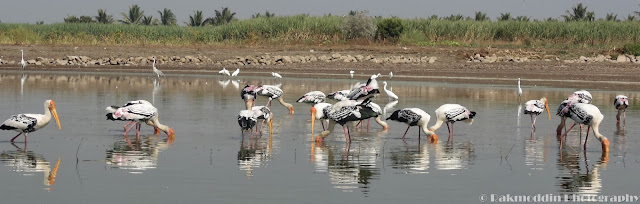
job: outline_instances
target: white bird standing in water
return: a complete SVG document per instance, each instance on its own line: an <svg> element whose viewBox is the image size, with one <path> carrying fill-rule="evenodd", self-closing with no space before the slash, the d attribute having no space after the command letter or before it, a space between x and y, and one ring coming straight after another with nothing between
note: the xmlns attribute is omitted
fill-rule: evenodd
<svg viewBox="0 0 640 204"><path fill-rule="evenodd" d="M231 76L235 77L239 74L240 70L238 67L231 75Z"/></svg>
<svg viewBox="0 0 640 204"><path fill-rule="evenodd" d="M25 51L21 50L22 56L21 62L20 62L22 69L25 69L26 67L26 63L24 59L24 52Z"/></svg>
<svg viewBox="0 0 640 204"><path fill-rule="evenodd" d="M46 126L50 122L52 115L55 120L60 130L61 130L61 127L56 108L55 104L53 100L47 100L44 102L45 114L23 114L13 115L11 118L4 121L0 127L1 130L14 130L20 133L14 137L9 141L13 142L19 136L24 133L25 139L25 144L27 141L27 137L28 133L33 132L42 128Z"/></svg>
<svg viewBox="0 0 640 204"><path fill-rule="evenodd" d="M390 70L388 77L389 75L389 79L391 79L393 76L392 70L391 72Z"/></svg>
<svg viewBox="0 0 640 204"><path fill-rule="evenodd" d="M383 81L384 86L383 88L386 93L388 96L390 100L398 100L398 96L390 90L387 89L387 82L385 81Z"/></svg>
<svg viewBox="0 0 640 204"><path fill-rule="evenodd" d="M404 139L408 131L411 126L417 126L422 129L429 138L431 138L431 141L437 141L438 139L437 135L432 131L427 128L427 125L430 120L431 116L427 113L421 109L417 108L406 108L394 111L391 116L385 120L394 120L400 122L406 123L408 126L402 138ZM419 140L421 136L420 129L418 129L419 135Z"/></svg>
<svg viewBox="0 0 640 204"><path fill-rule="evenodd" d="M274 72L272 72L272 76L277 79L281 79L283 77L279 74Z"/></svg>
<svg viewBox="0 0 640 204"><path fill-rule="evenodd" d="M628 97L624 95L619 95L615 97L614 101L614 105L615 107L618 111L617 116L616 114L617 123L620 123L621 114L625 124L626 122L626 110L629 105Z"/></svg>
<svg viewBox="0 0 640 204"><path fill-rule="evenodd" d="M518 94L517 92L519 99L520 102L521 100L522 93L520 78L518 78Z"/></svg>
<svg viewBox="0 0 640 204"><path fill-rule="evenodd" d="M154 56L153 58L153 62L152 67L155 74L156 72L158 79L161 76L165 77L163 76L165 76L163 72L157 69L155 65L156 65L156 60Z"/></svg>
<svg viewBox="0 0 640 204"><path fill-rule="evenodd" d="M547 98L545 97L544 97L539 100L530 100L525 103L525 107L524 114L529 114L532 118L532 128L535 129L535 123L538 115L542 113L546 109L549 119L551 119L550 111L549 111ZM532 117L535 115L535 118Z"/></svg>
<svg viewBox="0 0 640 204"><path fill-rule="evenodd" d="M352 70L351 69L349 73L351 78L353 78L354 77L354 73L356 73Z"/></svg>
<svg viewBox="0 0 640 204"><path fill-rule="evenodd" d="M135 121L136 124L125 131L124 135L127 135L131 128L136 127L136 136L139 137L141 125L140 122L144 122L148 125L154 126L154 130L156 128L165 132L169 137L174 138L175 134L173 130L167 126L160 123L158 119L158 110L152 105L147 101L138 104L130 105L118 108L113 113L107 114L107 119L116 120L120 120Z"/></svg>
<svg viewBox="0 0 640 204"><path fill-rule="evenodd" d="M223 75L230 76L230 73L226 68L222 67L224 68L217 73L219 73Z"/></svg>

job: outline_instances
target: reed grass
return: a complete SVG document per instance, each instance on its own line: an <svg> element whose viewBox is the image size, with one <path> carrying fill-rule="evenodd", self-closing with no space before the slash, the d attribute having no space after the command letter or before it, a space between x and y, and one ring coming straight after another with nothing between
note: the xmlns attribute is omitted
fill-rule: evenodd
<svg viewBox="0 0 640 204"><path fill-rule="evenodd" d="M322 45L358 43L379 43L372 39L349 39L341 32L342 16L327 16L317 17L305 15L249 19L236 21L220 26L189 27L185 26L154 26L111 24L73 23L61 23L44 25L0 23L0 44L36 44L69 45L191 45L228 43L233 44L257 44L264 45L301 44ZM621 47L627 44L640 44L640 22L615 22L611 21L577 22L548 21L540 22L508 21L453 21L433 19L403 19L404 31L397 43L405 45L432 46L471 46L506 45L524 47L589 47L598 48Z"/></svg>

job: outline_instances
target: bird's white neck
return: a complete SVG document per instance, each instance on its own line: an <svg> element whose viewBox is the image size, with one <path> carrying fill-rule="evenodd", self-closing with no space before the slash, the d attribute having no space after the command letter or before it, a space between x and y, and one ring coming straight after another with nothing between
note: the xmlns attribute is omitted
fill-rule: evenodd
<svg viewBox="0 0 640 204"><path fill-rule="evenodd" d="M425 123L421 125L421 127L424 133L428 136L431 136L436 133L433 132L436 130L431 131L433 130L428 129L428 123Z"/></svg>
<svg viewBox="0 0 640 204"><path fill-rule="evenodd" d="M158 118L157 114L156 116L152 118L152 120L156 127L161 130L168 134L169 134L169 130L171 129L167 126L160 123L158 119Z"/></svg>
<svg viewBox="0 0 640 204"><path fill-rule="evenodd" d="M21 53L22 57L21 57L23 61L24 59L24 53L21 49Z"/></svg>
<svg viewBox="0 0 640 204"><path fill-rule="evenodd" d="M328 128L319 135L320 137L324 138L330 134L333 130L335 128L336 122L332 120L329 120L329 123Z"/></svg>
<svg viewBox="0 0 640 204"><path fill-rule="evenodd" d="M48 106L50 105L46 102L44 104L44 108L45 112L44 117L42 120L43 123L44 121L44 124L49 124L47 123L51 120L52 116L51 110L50 110Z"/></svg>
<svg viewBox="0 0 640 204"><path fill-rule="evenodd" d="M383 127L384 130L388 130L389 128L388 124L384 121L381 120L381 117L383 116L379 115L375 118L375 120L376 122Z"/></svg>
<svg viewBox="0 0 640 204"><path fill-rule="evenodd" d="M433 132L440 128L441 127L443 122L445 121L441 120L438 119L436 123L437 124L435 124L431 127L427 129L431 131ZM427 126L425 123L425 127Z"/></svg>

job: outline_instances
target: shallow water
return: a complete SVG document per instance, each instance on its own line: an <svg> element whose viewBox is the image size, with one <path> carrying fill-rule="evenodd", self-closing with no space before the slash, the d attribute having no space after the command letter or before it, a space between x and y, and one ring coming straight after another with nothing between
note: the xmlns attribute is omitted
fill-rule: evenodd
<svg viewBox="0 0 640 204"><path fill-rule="evenodd" d="M590 137L586 154L579 143L577 131L572 131L567 139L567 147L561 150L555 136L555 129L560 119L555 115L550 121L545 114L538 118L536 131L532 134L529 116L520 114L521 107L514 87L441 83L388 81L401 100L386 112L408 107L418 107L433 115L435 109L445 103L459 103L478 113L474 124L456 123L453 141L447 141L447 130L443 127L436 131L440 136L440 143L430 145L426 139L418 140L416 127L411 128L405 140L400 139L406 128L404 124L389 121L390 132L381 132L380 126L372 122L369 131L351 129L352 143L347 147L339 125L323 144L312 142L308 105L292 103L303 94L314 89L329 92L348 88L356 80L282 79L250 77L230 80L215 76L171 76L157 80L148 74L123 76L116 73L92 73L0 72L0 117L7 118L16 113L43 113L43 100L54 99L62 124L62 131L52 125L30 134L27 145L21 137L13 144L8 140L18 133L3 130L0 140L0 195L4 203L190 203L377 203L478 202L481 194L542 195L613 195L636 194L639 186L635 173L640 169L638 133L638 92L621 93L604 91L591 91L595 102L605 116L601 131L611 142L611 151L607 157L602 157L599 143L594 137ZM280 84L285 93L285 100L296 107L295 115L289 115L285 108L274 102L274 133L250 138L249 134L241 135L236 121L238 112L244 107L239 95L240 87L246 84ZM143 125L140 141L131 133L125 139L122 128L125 123L105 120L104 106L119 105L133 99L145 99L152 102L160 111L160 121L176 130L175 140L168 140L165 134L156 137L150 127ZM525 86L522 102L547 96L553 114L559 102L575 90L531 86ZM626 127L617 128L612 100L618 94L627 94L632 104L627 113ZM59 156L61 160L55 181L52 185L47 179ZM389 102L383 93L373 101L384 107ZM322 127L318 124L314 133L318 134ZM258 104L266 103L265 98L259 98Z"/></svg>

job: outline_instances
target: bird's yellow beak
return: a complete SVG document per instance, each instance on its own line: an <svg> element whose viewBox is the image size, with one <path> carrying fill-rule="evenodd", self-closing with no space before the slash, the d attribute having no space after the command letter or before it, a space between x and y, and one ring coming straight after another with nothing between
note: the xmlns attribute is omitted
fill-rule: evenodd
<svg viewBox="0 0 640 204"><path fill-rule="evenodd" d="M61 130L61 126L57 112L54 101L51 101L49 108L59 128L59 130Z"/></svg>
<svg viewBox="0 0 640 204"><path fill-rule="evenodd" d="M549 109L547 100L545 100L545 107L548 114L549 121L550 119L551 121L551 117Z"/></svg>
<svg viewBox="0 0 640 204"><path fill-rule="evenodd" d="M313 133L314 129L315 121L316 108L315 107L311 107L310 111L311 119L311 127L312 131L311 133L311 137L313 137Z"/></svg>

